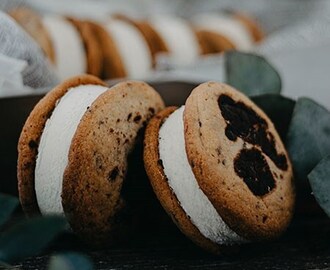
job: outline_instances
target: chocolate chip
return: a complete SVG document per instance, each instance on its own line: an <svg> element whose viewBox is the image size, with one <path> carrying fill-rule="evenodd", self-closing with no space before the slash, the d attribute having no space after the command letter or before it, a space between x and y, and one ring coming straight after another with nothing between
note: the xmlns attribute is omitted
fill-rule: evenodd
<svg viewBox="0 0 330 270"><path fill-rule="evenodd" d="M260 150L253 148L251 149L245 149L241 150L237 157L235 158L234 163L234 169L237 175L242 178L245 183L251 191L255 196L261 196L265 195L271 191L275 186L275 181L272 175L269 167L265 159Z"/></svg>
<svg viewBox="0 0 330 270"><path fill-rule="evenodd" d="M137 123L142 119L141 115L138 115L134 117L133 121L136 123Z"/></svg>
<svg viewBox="0 0 330 270"><path fill-rule="evenodd" d="M23 163L23 168L26 169L30 168L34 165L33 164L32 162L25 162L27 163Z"/></svg>
<svg viewBox="0 0 330 270"><path fill-rule="evenodd" d="M108 178L110 181L114 181L118 175L119 174L119 170L117 165L109 174Z"/></svg>
<svg viewBox="0 0 330 270"><path fill-rule="evenodd" d="M148 109L151 114L154 114L155 113L155 109L151 107L148 108L150 109Z"/></svg>
<svg viewBox="0 0 330 270"><path fill-rule="evenodd" d="M267 221L268 217L269 216L263 216L262 221L264 223Z"/></svg>
<svg viewBox="0 0 330 270"><path fill-rule="evenodd" d="M158 159L158 162L157 160L158 166L159 164L162 168L163 170L164 168L162 159Z"/></svg>
<svg viewBox="0 0 330 270"><path fill-rule="evenodd" d="M127 121L129 121L131 119L132 115L132 113L129 113L127 117Z"/></svg>
<svg viewBox="0 0 330 270"><path fill-rule="evenodd" d="M29 145L30 148L34 149L38 147L38 145L36 141L32 140L30 140L28 145Z"/></svg>
<svg viewBox="0 0 330 270"><path fill-rule="evenodd" d="M278 155L275 145L274 137L268 130L268 123L253 110L241 102L236 102L230 97L226 95L221 95L218 100L218 104L222 115L226 121L227 125L225 130L225 134L229 140L235 141L239 137L251 144L260 146L262 150L275 164L279 168L286 171L288 167L286 156L282 153Z"/></svg>
<svg viewBox="0 0 330 270"><path fill-rule="evenodd" d="M120 119L117 119L116 122L119 123L120 121Z"/></svg>

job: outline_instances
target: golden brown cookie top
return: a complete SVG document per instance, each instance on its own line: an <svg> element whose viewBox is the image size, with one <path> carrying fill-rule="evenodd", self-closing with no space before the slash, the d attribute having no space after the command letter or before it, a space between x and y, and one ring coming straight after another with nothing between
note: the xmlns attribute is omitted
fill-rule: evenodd
<svg viewBox="0 0 330 270"><path fill-rule="evenodd" d="M200 187L212 203L225 222L237 233L248 239L258 239L271 238L280 234L287 226L292 216L295 197L291 164L283 144L273 124L263 111L244 95L228 85L214 82L207 82L195 88L187 100L184 115L185 136L186 148L188 159Z"/></svg>

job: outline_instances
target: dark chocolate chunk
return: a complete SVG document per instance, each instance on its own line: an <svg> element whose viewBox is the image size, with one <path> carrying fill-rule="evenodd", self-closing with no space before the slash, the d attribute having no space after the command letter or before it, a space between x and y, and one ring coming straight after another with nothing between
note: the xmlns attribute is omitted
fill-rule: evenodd
<svg viewBox="0 0 330 270"><path fill-rule="evenodd" d="M140 115L136 115L133 120L136 124L137 123L142 119L142 116Z"/></svg>
<svg viewBox="0 0 330 270"><path fill-rule="evenodd" d="M269 167L265 159L260 150L254 148L250 149L242 149L234 161L234 169L237 175L242 178L245 183L251 191L255 196L263 196L267 194L274 188L276 184Z"/></svg>
<svg viewBox="0 0 330 270"><path fill-rule="evenodd" d="M33 149L38 148L38 145L36 141L32 140L30 140L28 146L29 144L29 147Z"/></svg>
<svg viewBox="0 0 330 270"><path fill-rule="evenodd" d="M157 163L162 167L163 170L164 168L162 159L158 159Z"/></svg>
<svg viewBox="0 0 330 270"><path fill-rule="evenodd" d="M118 175L119 174L119 170L117 166L109 173L108 179L111 181L114 181Z"/></svg>
<svg viewBox="0 0 330 270"><path fill-rule="evenodd" d="M148 111L152 113L150 114L154 114L155 113L155 109L151 107L150 106L148 110L150 110Z"/></svg>
<svg viewBox="0 0 330 270"><path fill-rule="evenodd" d="M221 95L218 100L219 107L222 115L226 121L227 125L225 132L228 139L234 141L239 137L251 144L260 146L262 150L275 164L279 168L285 171L288 167L286 156L282 153L278 155L275 145L274 137L268 130L268 123L253 110L241 102L236 102L230 97L226 95Z"/></svg>

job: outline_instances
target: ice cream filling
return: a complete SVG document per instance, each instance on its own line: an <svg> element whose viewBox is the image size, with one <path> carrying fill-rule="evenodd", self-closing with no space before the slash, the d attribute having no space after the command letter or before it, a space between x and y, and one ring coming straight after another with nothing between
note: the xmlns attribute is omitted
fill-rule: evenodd
<svg viewBox="0 0 330 270"><path fill-rule="evenodd" d="M253 39L250 33L242 23L234 18L230 17L231 16L223 15L206 14L198 16L194 19L194 23L199 29L208 30L218 33L224 36L234 43L237 49L242 50L250 50L254 44Z"/></svg>
<svg viewBox="0 0 330 270"><path fill-rule="evenodd" d="M171 55L176 62L181 65L188 65L194 62L198 58L200 54L200 50L198 42L196 37L194 33L188 24L182 19L162 16L158 16L151 19L151 24L153 27L160 35L168 47Z"/></svg>
<svg viewBox="0 0 330 270"><path fill-rule="evenodd" d="M55 15L53 16L45 16L43 19L43 23L47 30L50 36L55 55L55 60L56 70L58 75L61 80L66 79L75 75L86 73L87 69L87 63L85 51L80 35L76 28L68 21L64 18Z"/></svg>
<svg viewBox="0 0 330 270"><path fill-rule="evenodd" d="M110 35L119 51L120 57L123 62L125 69L127 73L127 77L132 78L138 78L140 79L148 76L152 68L152 57L148 45L144 39L142 35L135 27L131 25L126 22L118 20L112 20L106 25L106 29Z"/></svg>
<svg viewBox="0 0 330 270"><path fill-rule="evenodd" d="M176 196L182 208L191 221L197 228L203 236L218 244L231 245L247 241L230 229L228 225L223 220L207 197L201 189L197 181L189 164L185 148L184 129L183 117L184 105L170 115L163 124L159 132L159 154L163 164L165 174L168 180L168 184Z"/></svg>
<svg viewBox="0 0 330 270"><path fill-rule="evenodd" d="M61 198L63 178L63 174L68 162L68 157L71 141L79 124L82 117L92 102L109 88L97 85L81 85L76 87L69 89L67 93L60 99L52 114L46 123L43 132L41 136L36 163L35 174L35 190L39 208L42 214L55 214L64 215Z"/></svg>

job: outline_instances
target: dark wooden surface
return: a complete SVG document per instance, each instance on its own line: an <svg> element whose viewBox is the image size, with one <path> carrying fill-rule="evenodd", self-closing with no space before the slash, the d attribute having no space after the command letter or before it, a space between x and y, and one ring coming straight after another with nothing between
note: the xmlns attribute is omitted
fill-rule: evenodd
<svg viewBox="0 0 330 270"><path fill-rule="evenodd" d="M280 270L291 269L330 269L330 219L323 217L310 217L296 219L285 234L279 239L275 241L264 243L257 243L246 245L235 255L217 257L206 253L198 248L183 236L176 230L172 230L149 234L143 233L123 246L106 250L94 251L84 250L86 254L90 255L95 265L95 269L225 269L252 269L256 270L261 269L276 269ZM49 256L42 256L26 260L21 264L16 265L22 269L45 269L49 260Z"/></svg>

